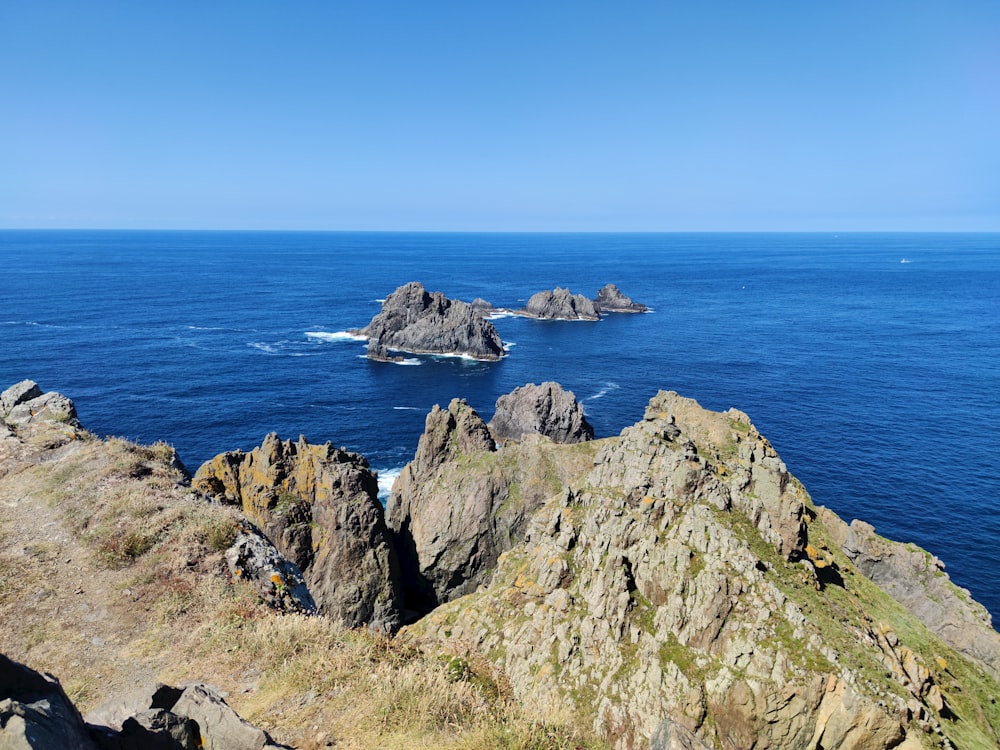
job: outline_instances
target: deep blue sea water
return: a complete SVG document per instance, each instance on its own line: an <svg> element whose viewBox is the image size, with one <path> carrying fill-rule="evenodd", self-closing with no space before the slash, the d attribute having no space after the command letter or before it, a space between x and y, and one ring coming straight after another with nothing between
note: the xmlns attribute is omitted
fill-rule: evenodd
<svg viewBox="0 0 1000 750"><path fill-rule="evenodd" d="M646 401L659 389L673 389L709 408L745 410L814 497L847 519L862 517L891 539L916 542L944 559L953 578L1000 617L1000 261L1000 234L480 234L50 231L2 231L0 237L0 388L29 377L74 399L84 425L98 433L173 444L191 470L220 451L254 447L267 432L337 443L364 454L386 479L412 456L430 406L463 396L488 419L497 397L524 383L557 380L581 398L599 437L617 433L640 418ZM656 310L652 314L608 316L599 323L546 322L511 317L494 321L511 354L498 364L419 356L411 366L366 361L363 344L333 334L366 324L387 294L410 279L467 301L479 295L499 306L518 306L536 291L562 285L592 297L607 281Z"/></svg>

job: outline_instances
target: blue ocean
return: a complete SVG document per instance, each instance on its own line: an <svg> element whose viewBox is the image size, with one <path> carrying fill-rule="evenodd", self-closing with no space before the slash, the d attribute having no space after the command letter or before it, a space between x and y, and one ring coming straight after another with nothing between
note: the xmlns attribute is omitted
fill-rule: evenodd
<svg viewBox="0 0 1000 750"><path fill-rule="evenodd" d="M1000 618L1000 241L999 234L481 234L103 231L2 231L0 235L0 387L28 378L74 398L83 424L98 434L172 443L192 470L219 451L257 446L267 432L341 445L366 455L385 487L412 456L430 407L462 396L488 419L498 396L528 382L559 381L582 401L599 437L612 435L641 418L646 401L659 389L673 389L716 411L736 407L748 413L815 499L847 519L865 518L884 536L921 545L943 559L952 578ZM511 317L494 321L510 352L497 363L422 356L397 364L366 361L362 344L344 333L369 321L389 292L411 280L466 301L480 296L498 306L519 307L536 291L562 286L591 297L609 281L654 311L643 315L609 315L599 322L550 322Z"/></svg>

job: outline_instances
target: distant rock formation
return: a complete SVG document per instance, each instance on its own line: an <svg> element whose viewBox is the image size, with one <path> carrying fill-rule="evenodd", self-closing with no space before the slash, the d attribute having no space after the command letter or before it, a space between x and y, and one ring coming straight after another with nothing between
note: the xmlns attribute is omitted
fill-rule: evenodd
<svg viewBox="0 0 1000 750"><path fill-rule="evenodd" d="M524 309L518 312L529 317L553 320L580 320L595 321L600 319L600 314L593 301L580 294L572 294L568 288L557 288L553 290L545 290L532 295Z"/></svg>
<svg viewBox="0 0 1000 750"><path fill-rule="evenodd" d="M574 446L561 446L535 436L497 450L488 428L476 411L463 400L454 399L445 410L436 405L429 415L414 458L402 471L387 502L387 522L394 533L410 609L422 614L439 603L475 590L486 579L501 554L522 540L523 530L531 513L567 482L589 470L595 448L557 452Z"/></svg>
<svg viewBox="0 0 1000 750"><path fill-rule="evenodd" d="M571 392L563 390L560 384L549 381L540 385L530 384L517 388L512 392L497 399L495 414L488 426L494 439L501 442L516 441L527 435L542 435L558 443L575 443L594 439L594 430L586 419L582 406Z"/></svg>
<svg viewBox="0 0 1000 750"><path fill-rule="evenodd" d="M427 292L419 282L411 282L399 288L387 297L380 311L365 328L352 332L369 338L368 356L374 359L391 361L398 358L393 352L464 355L483 360L498 360L504 356L503 343L494 326L472 306L462 301L449 299L440 292Z"/></svg>
<svg viewBox="0 0 1000 750"><path fill-rule="evenodd" d="M244 513L258 524L283 555L300 567L321 613L341 618L349 628L366 624L375 629L393 631L401 622L401 597L398 588L398 563L384 520L383 508L377 497L377 480L363 457L331 445L311 445L302 437L296 442L281 440L273 433L266 436L261 446L247 453L238 450L221 454L199 467L193 481L194 488L223 502L241 506Z"/></svg>
<svg viewBox="0 0 1000 750"><path fill-rule="evenodd" d="M484 299L477 297L470 304L473 309L482 314L487 315L495 311L495 308L492 303Z"/></svg>
<svg viewBox="0 0 1000 750"><path fill-rule="evenodd" d="M600 289L594 301L595 306L599 312L643 313L648 311L646 305L635 302L629 297L623 294L616 285L609 283Z"/></svg>

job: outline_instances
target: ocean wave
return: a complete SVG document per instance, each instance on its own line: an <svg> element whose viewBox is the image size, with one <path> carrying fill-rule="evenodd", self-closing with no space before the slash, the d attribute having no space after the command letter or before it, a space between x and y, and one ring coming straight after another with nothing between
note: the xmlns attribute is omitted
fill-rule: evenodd
<svg viewBox="0 0 1000 750"><path fill-rule="evenodd" d="M512 347L516 346L516 342L510 341L503 341L503 350L508 353Z"/></svg>
<svg viewBox="0 0 1000 750"><path fill-rule="evenodd" d="M330 332L314 331L305 331L304 335L311 338L332 342L347 341L351 341L362 342L367 341L367 337L362 335L351 333L347 331Z"/></svg>
<svg viewBox="0 0 1000 750"><path fill-rule="evenodd" d="M393 468L376 470L378 486L378 499L384 504L390 495L393 484L402 471L403 466Z"/></svg>
<svg viewBox="0 0 1000 750"><path fill-rule="evenodd" d="M609 393L617 390L620 388L619 384L612 382L608 382L595 394L586 398L585 400L596 400L602 398Z"/></svg>
<svg viewBox="0 0 1000 750"><path fill-rule="evenodd" d="M501 310L489 314L483 317L489 320L496 320L505 318L516 317L521 317L510 311L506 310Z"/></svg>
<svg viewBox="0 0 1000 750"><path fill-rule="evenodd" d="M421 411L420 407L404 406L394 406L393 408L394 410Z"/></svg>
<svg viewBox="0 0 1000 750"><path fill-rule="evenodd" d="M303 357L316 356L316 352L307 352L295 349L302 345L298 342L288 341L287 340L272 343L264 342L248 342L247 346L262 352L270 356Z"/></svg>
<svg viewBox="0 0 1000 750"><path fill-rule="evenodd" d="M401 360L394 362L395 364L409 366L418 366L423 364L419 358L405 358Z"/></svg>

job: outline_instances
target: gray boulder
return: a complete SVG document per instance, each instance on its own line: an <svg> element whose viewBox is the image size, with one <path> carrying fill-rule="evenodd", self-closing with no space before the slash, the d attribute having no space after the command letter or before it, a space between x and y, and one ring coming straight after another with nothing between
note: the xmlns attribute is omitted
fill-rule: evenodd
<svg viewBox="0 0 1000 750"><path fill-rule="evenodd" d="M242 719L215 689L201 683L188 683L180 687L159 684L142 687L89 713L87 719L100 750L232 750L278 750L287 746L276 744L267 733Z"/></svg>
<svg viewBox="0 0 1000 750"><path fill-rule="evenodd" d="M635 302L629 297L623 294L616 285L609 283L600 289L594 301L595 305L600 312L643 313L649 309L643 304Z"/></svg>
<svg viewBox="0 0 1000 750"><path fill-rule="evenodd" d="M489 425L490 432L498 442L518 441L525 435L537 434L545 436L558 443L576 443L594 439L594 430L585 417L583 408L572 392L564 390L559 383L549 381L540 385L530 384L517 388L512 392L497 399L495 414Z"/></svg>
<svg viewBox="0 0 1000 750"><path fill-rule="evenodd" d="M250 581L254 583L263 601L273 608L285 612L316 613L317 607L299 567L280 554L272 542L252 524L243 522L234 542L224 553L230 576L235 579Z"/></svg>
<svg viewBox="0 0 1000 750"><path fill-rule="evenodd" d="M595 321L600 319L600 314L593 301L580 294L572 294L568 288L557 288L553 290L545 290L532 295L522 313L527 316L543 319L562 320L584 320Z"/></svg>
<svg viewBox="0 0 1000 750"><path fill-rule="evenodd" d="M38 397L42 395L42 391L34 381L26 379L4 390L0 396L0 420L6 420L8 416L15 406Z"/></svg>
<svg viewBox="0 0 1000 750"><path fill-rule="evenodd" d="M90 750L96 747L78 711L66 695L57 679L50 675L43 675L0 654L0 749L8 750L65 748L69 749Z"/></svg>
<svg viewBox="0 0 1000 750"><path fill-rule="evenodd" d="M387 297L380 311L366 327L355 332L369 338L368 357L380 360L391 360L399 358L393 352L464 355L483 360L498 360L504 356L503 343L492 323L483 318L479 310L462 301L448 299L442 292L427 292L420 282L411 282L399 288Z"/></svg>

